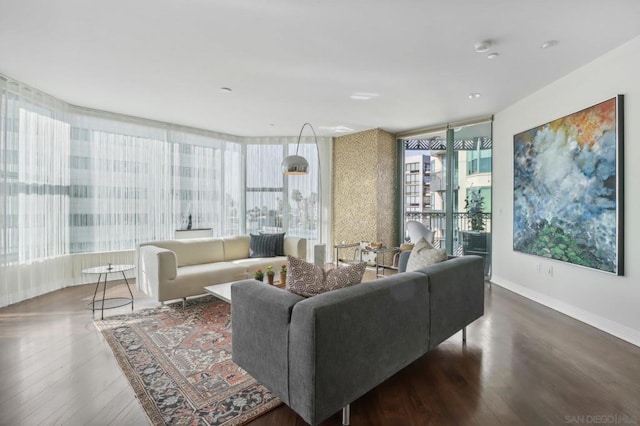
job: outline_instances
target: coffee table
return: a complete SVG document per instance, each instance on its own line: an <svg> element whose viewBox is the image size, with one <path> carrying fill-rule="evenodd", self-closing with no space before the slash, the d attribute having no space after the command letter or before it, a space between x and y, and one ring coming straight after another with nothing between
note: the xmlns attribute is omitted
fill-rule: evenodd
<svg viewBox="0 0 640 426"><path fill-rule="evenodd" d="M240 281L231 282L213 285L204 287L205 291L211 294L226 302L231 304L231 286L235 283ZM274 286L281 288L284 288L284 285L282 285L278 282L274 282ZM265 282L263 285L271 285Z"/></svg>

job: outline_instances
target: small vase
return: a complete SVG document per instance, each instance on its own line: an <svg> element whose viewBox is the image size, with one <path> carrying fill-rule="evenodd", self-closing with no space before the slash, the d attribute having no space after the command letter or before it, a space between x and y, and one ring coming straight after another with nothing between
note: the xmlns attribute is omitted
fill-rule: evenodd
<svg viewBox="0 0 640 426"><path fill-rule="evenodd" d="M287 275L286 272L280 272L280 284L281 286L285 286L286 284L286 279Z"/></svg>
<svg viewBox="0 0 640 426"><path fill-rule="evenodd" d="M268 283L271 285L275 284L274 283L274 278L275 274L269 274L267 275L268 281Z"/></svg>
<svg viewBox="0 0 640 426"><path fill-rule="evenodd" d="M262 282L263 282L263 277L254 277L257 281Z"/></svg>

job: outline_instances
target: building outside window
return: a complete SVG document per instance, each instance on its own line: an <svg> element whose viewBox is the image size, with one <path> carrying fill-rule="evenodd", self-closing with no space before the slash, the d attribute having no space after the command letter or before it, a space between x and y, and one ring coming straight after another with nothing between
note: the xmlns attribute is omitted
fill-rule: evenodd
<svg viewBox="0 0 640 426"><path fill-rule="evenodd" d="M431 202L431 191L430 187L431 179L431 170L430 157L421 153L420 155L407 156L405 159L405 205L406 211L413 212L425 212L430 210Z"/></svg>

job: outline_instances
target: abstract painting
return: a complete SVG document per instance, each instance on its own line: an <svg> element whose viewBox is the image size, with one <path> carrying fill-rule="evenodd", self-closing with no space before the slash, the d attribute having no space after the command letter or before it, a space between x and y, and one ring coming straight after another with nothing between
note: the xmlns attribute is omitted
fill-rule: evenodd
<svg viewBox="0 0 640 426"><path fill-rule="evenodd" d="M514 140L514 226L513 247L516 251L562 261L619 275L623 275L623 150L623 95L618 96L580 111L515 135Z"/></svg>

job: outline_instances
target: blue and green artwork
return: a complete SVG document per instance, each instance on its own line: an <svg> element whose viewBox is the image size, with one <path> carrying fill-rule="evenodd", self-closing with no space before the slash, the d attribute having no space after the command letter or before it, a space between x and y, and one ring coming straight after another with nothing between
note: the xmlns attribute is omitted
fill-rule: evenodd
<svg viewBox="0 0 640 426"><path fill-rule="evenodd" d="M514 135L514 226L513 247L516 251L545 257L621 275L622 271L621 206L621 174L619 157L622 141L619 127L622 95L586 109L518 134Z"/></svg>

